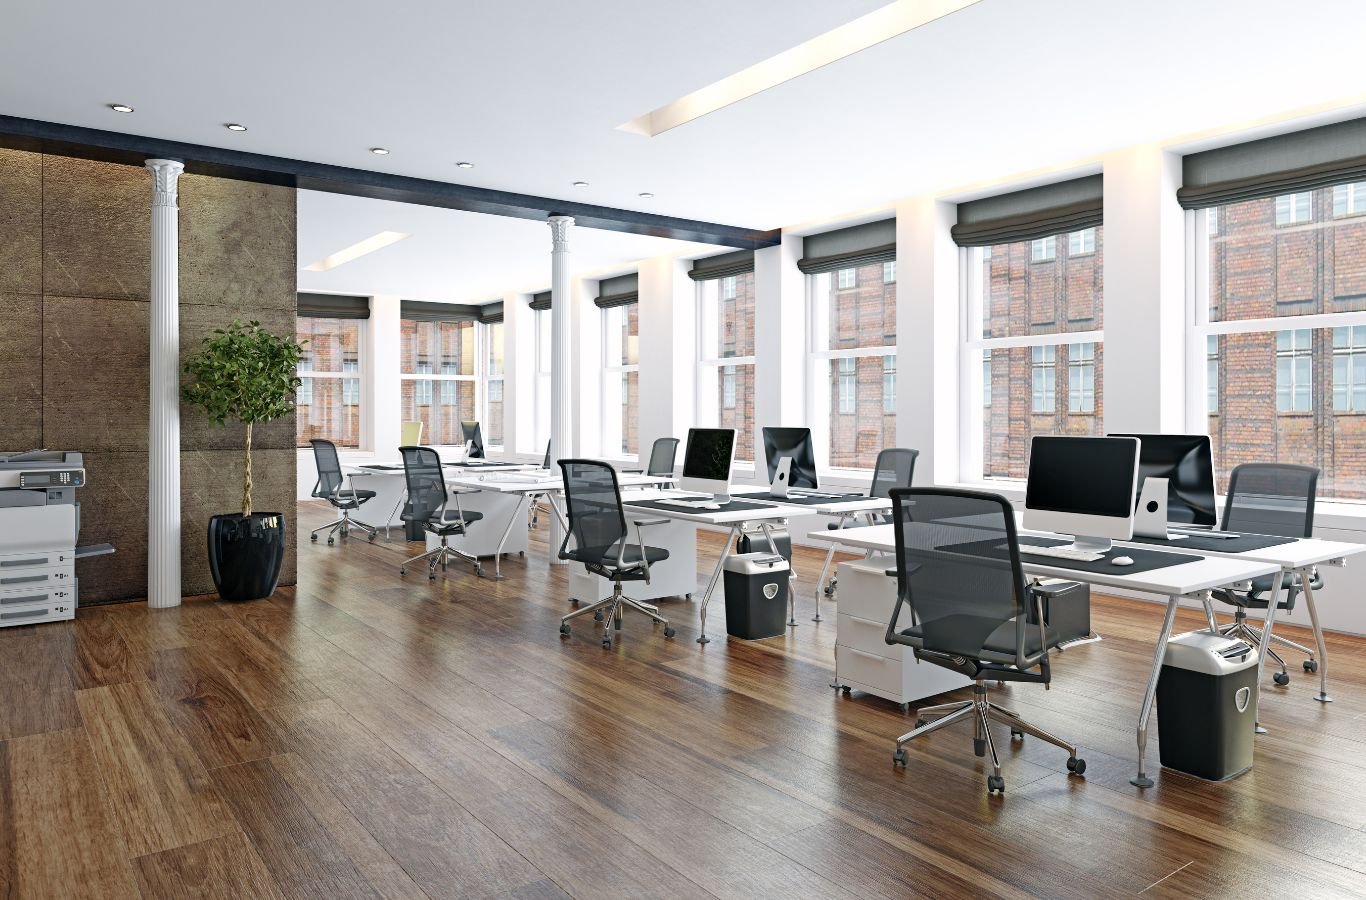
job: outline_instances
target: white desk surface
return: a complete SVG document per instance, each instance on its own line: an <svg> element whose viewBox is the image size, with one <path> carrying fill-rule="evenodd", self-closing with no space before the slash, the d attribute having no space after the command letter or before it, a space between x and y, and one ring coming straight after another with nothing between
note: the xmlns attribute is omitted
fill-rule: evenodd
<svg viewBox="0 0 1366 900"><path fill-rule="evenodd" d="M678 507L669 508L641 507L635 505L642 501L694 497L698 495L681 492L645 489L622 495L623 505L636 513L709 525L733 525L745 522L789 518L794 507L766 504L763 508L743 510L707 510ZM737 499L754 502L758 501L733 495Z"/></svg>
<svg viewBox="0 0 1366 900"><path fill-rule="evenodd" d="M512 471L538 468L534 465L530 464L484 460L477 466L467 466L458 461L442 461L443 469L458 472L494 471ZM377 460L366 463L345 463L342 468L354 470L355 474L382 476L404 476L402 461ZM375 466L393 467L388 469L376 469Z"/></svg>
<svg viewBox="0 0 1366 900"><path fill-rule="evenodd" d="M1148 549L1169 549L1175 551L1198 553L1205 556L1217 556L1234 559L1244 559L1273 563L1287 570L1327 564L1342 561L1351 556L1366 552L1366 545L1308 538L1295 540L1284 544L1236 553L1229 553L1203 548L1199 550L1183 549L1181 540L1171 541L1165 544L1125 541L1115 541L1116 545ZM1031 534L1039 534L1035 532L1020 532Z"/></svg>
<svg viewBox="0 0 1366 900"><path fill-rule="evenodd" d="M447 483L461 488L506 493L535 493L558 492L564 490L561 476L550 475L534 481L501 477L506 475L510 470L497 469L481 475L476 475L470 472L447 475ZM663 476L651 476L634 473L618 473L618 486L629 487L659 484L671 480ZM624 503L630 498L623 496Z"/></svg>
<svg viewBox="0 0 1366 900"><path fill-rule="evenodd" d="M1229 556L1211 556L1200 554L1203 558L1196 561L1127 575L1123 567L1114 567L1114 572L1072 569L1063 560L1021 559L1023 569L1029 574L1063 578L1097 585L1165 595L1185 595L1275 573L1281 568L1279 564ZM838 531L817 531L808 535L809 539L885 553L893 553L895 549L894 524L842 529ZM1155 549L1148 545L1141 545L1146 549Z"/></svg>
<svg viewBox="0 0 1366 900"><path fill-rule="evenodd" d="M768 488L756 487L732 491L732 496L737 499L759 500L785 507L790 510L792 515L805 514L833 515L883 511L892 508L889 498L872 498L865 496L842 498L830 498L827 502L818 504L806 503L785 503L783 499L769 496Z"/></svg>

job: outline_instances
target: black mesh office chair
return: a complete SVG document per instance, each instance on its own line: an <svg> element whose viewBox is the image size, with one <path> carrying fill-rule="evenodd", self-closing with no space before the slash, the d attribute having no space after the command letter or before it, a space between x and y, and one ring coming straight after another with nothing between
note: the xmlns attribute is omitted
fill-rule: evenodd
<svg viewBox="0 0 1366 900"><path fill-rule="evenodd" d="M440 538L439 547L406 560L400 566L400 575L405 574L409 565L420 560L428 561L429 579L435 579L438 564L444 572L451 557L456 557L472 563L477 576L482 575L482 568L477 557L448 546L449 536L466 534L469 524L484 518L478 511L462 511L458 494L448 494L440 458L436 451L428 447L406 446L399 448L403 461L408 502L401 518L406 521L420 522L426 532L436 535ZM456 508L453 512L448 509L448 503L453 496Z"/></svg>
<svg viewBox="0 0 1366 900"><path fill-rule="evenodd" d="M644 526L666 523L665 519L635 521L637 542L630 543L615 470L604 462L568 458L559 462L563 475L568 527L558 558L582 563L589 572L613 581L612 595L563 617L560 629L562 636L571 634L569 622L574 618L591 613L604 624L602 644L611 647L613 629L620 630L623 607L629 607L664 625L665 638L676 634L666 619L659 615L658 607L623 596L622 583L626 581L649 581L649 566L668 558L668 550L644 545L640 531ZM575 546L568 550L571 539Z"/></svg>
<svg viewBox="0 0 1366 900"><path fill-rule="evenodd" d="M314 453L318 479L311 493L312 497L325 499L341 513L339 519L313 530L310 535L310 540L316 542L318 534L325 530L329 531L327 542L330 546L338 534L345 539L353 526L368 534L369 541L375 540L377 528L351 517L351 513L377 495L372 490L357 490L343 475L335 445L328 440L314 439L310 442Z"/></svg>
<svg viewBox="0 0 1366 900"><path fill-rule="evenodd" d="M1284 464L1243 464L1232 470L1221 525L1224 531L1302 538L1312 537L1317 485L1320 470L1313 467ZM1247 623L1247 609L1268 610L1273 576L1264 576L1253 580L1247 590L1228 588L1212 591L1214 598L1235 608L1234 621L1220 629L1222 634L1244 637L1260 647L1262 633ZM1286 597L1277 604L1278 611L1292 611L1303 588L1299 575L1287 575L1283 583ZM1306 672L1316 672L1318 667L1314 650L1273 633L1270 640L1299 651L1306 657L1302 665ZM1283 658L1268 646L1268 655L1279 665L1280 671L1273 673L1273 682L1283 686L1290 682ZM1310 580L1310 587L1317 592L1323 585L1316 568Z"/></svg>
<svg viewBox="0 0 1366 900"><path fill-rule="evenodd" d="M971 718L975 728L974 750L979 757L989 751L993 773L988 779L988 791L1005 791L1000 762L990 728L991 722L1007 724L1013 738L1030 734L1068 751L1067 770L1081 776L1086 769L1076 747L1027 722L1017 714L988 700L987 680L1050 683L1049 653L1061 640L1047 624L1043 598L1030 590L1021 567L1013 509L1005 498L991 493L937 488L896 488L891 491L899 595L886 631L886 643L911 646L917 659L962 673L974 681L973 699L918 709L917 728L897 739L893 760L903 767L908 760L903 744L961 720ZM899 621L903 607L910 607L910 627L900 628Z"/></svg>
<svg viewBox="0 0 1366 900"><path fill-rule="evenodd" d="M656 439L653 443L650 456L644 474L651 476L669 477L671 481L660 483L661 488L672 487L674 474L677 448L680 442L677 438L668 437ZM638 473L642 470L623 470L629 472Z"/></svg>

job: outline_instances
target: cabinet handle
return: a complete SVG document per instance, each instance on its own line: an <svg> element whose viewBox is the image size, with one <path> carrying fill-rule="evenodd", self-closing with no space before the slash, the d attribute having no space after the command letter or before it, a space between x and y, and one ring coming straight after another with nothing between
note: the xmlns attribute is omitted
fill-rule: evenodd
<svg viewBox="0 0 1366 900"><path fill-rule="evenodd" d="M40 609L10 612L0 612L0 620L6 620L44 616L49 614L51 610L47 608Z"/></svg>
<svg viewBox="0 0 1366 900"><path fill-rule="evenodd" d="M48 580L49 574L41 574L39 575L14 577L8 578L0 578L0 585L18 584L27 583L40 582Z"/></svg>
<svg viewBox="0 0 1366 900"><path fill-rule="evenodd" d="M880 661L891 661L884 657L879 655L856 649L847 645L844 645L846 650L851 653L873 660Z"/></svg>
<svg viewBox="0 0 1366 900"><path fill-rule="evenodd" d="M0 560L0 568L13 568L29 566L44 565L49 564L49 558L48 557L37 558L14 560Z"/></svg>

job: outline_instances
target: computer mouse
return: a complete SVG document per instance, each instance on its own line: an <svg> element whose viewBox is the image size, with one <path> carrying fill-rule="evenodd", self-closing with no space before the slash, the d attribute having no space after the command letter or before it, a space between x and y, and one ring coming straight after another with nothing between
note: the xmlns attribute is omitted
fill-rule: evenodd
<svg viewBox="0 0 1366 900"><path fill-rule="evenodd" d="M706 510L718 510L721 508L719 504L713 503L708 503L704 504L700 504L699 508Z"/></svg>
<svg viewBox="0 0 1366 900"><path fill-rule="evenodd" d="M1134 564L1134 560L1130 557L1126 556L1118 556L1111 559L1111 564L1118 566L1129 566Z"/></svg>

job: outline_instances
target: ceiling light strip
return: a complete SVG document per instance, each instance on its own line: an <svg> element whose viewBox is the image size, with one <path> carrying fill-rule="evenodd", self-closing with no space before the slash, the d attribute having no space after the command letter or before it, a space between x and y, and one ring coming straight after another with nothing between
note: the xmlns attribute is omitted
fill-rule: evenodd
<svg viewBox="0 0 1366 900"><path fill-rule="evenodd" d="M391 231L382 231L355 244L349 246L305 267L306 271L325 272L410 237L411 233Z"/></svg>

